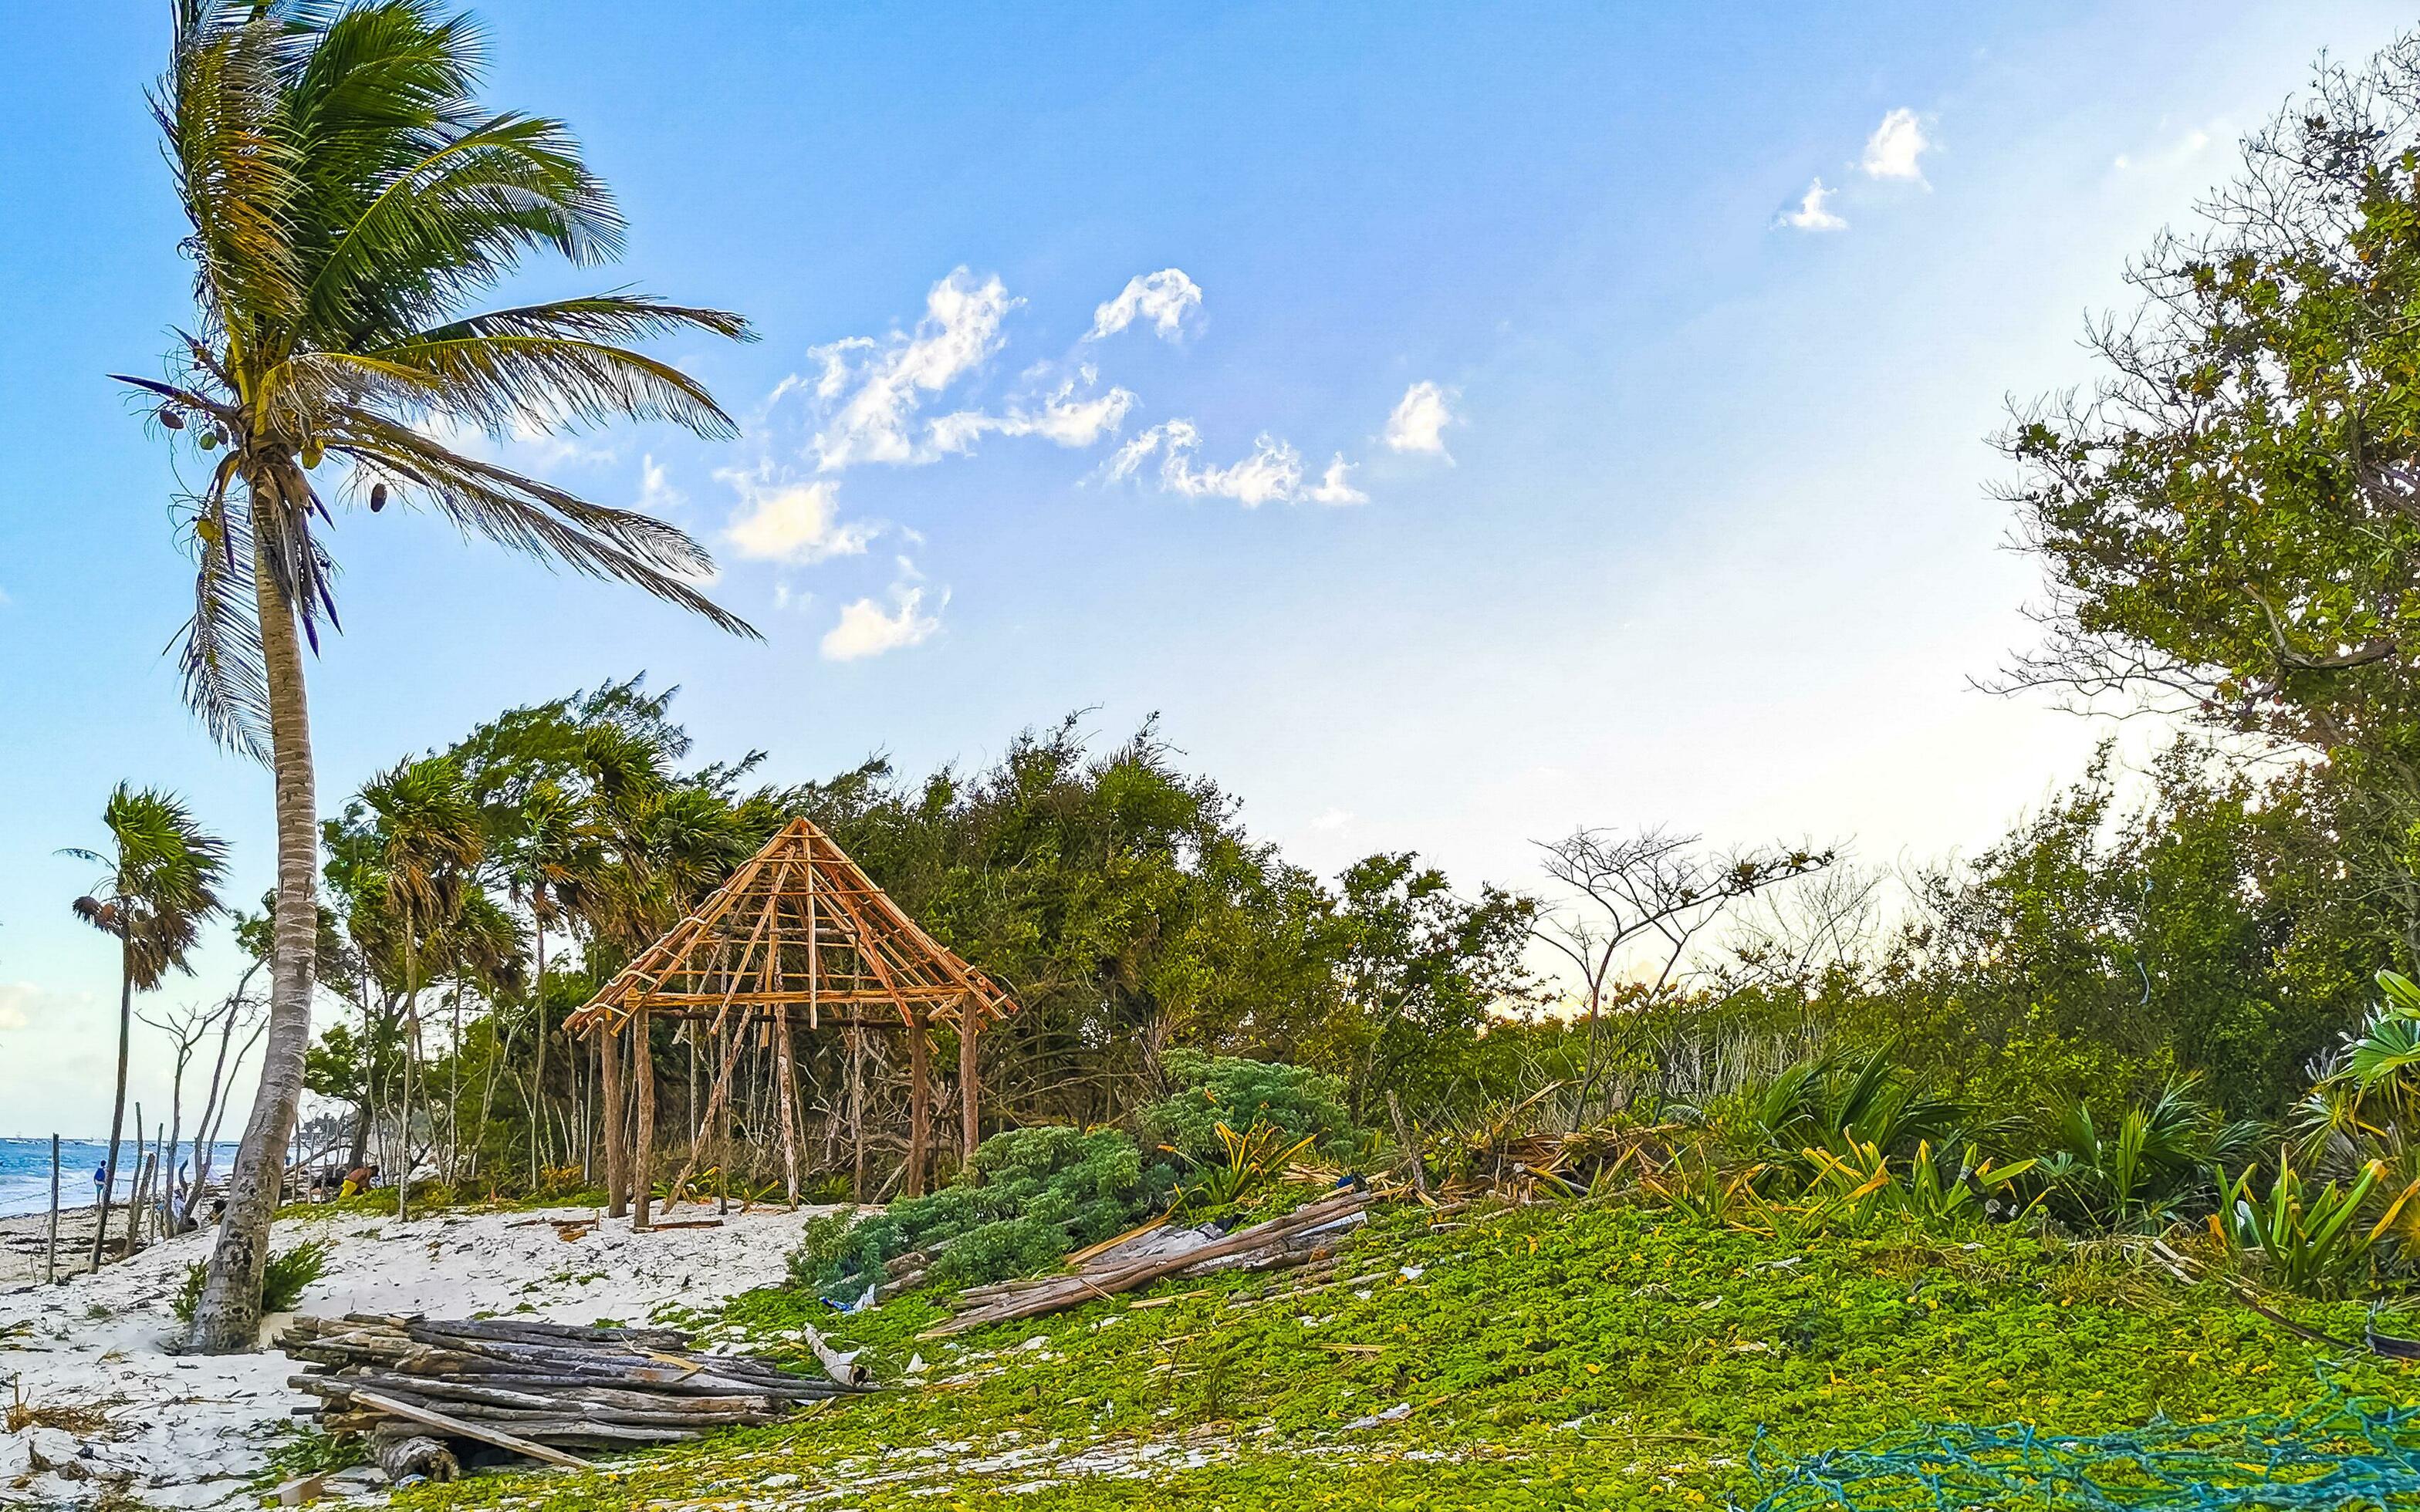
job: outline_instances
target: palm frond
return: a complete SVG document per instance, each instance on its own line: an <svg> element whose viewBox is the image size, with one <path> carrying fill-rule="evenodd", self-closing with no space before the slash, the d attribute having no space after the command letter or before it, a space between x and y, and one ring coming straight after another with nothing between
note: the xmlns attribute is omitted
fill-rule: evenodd
<svg viewBox="0 0 2420 1512"><path fill-rule="evenodd" d="M560 121L504 114L441 141L426 156L393 174L367 203L339 223L344 229L316 262L305 296L311 322L341 345L358 347L388 344L441 316L459 297L505 277L526 252L549 246L575 264L600 263L619 255L625 224L605 186L587 171Z"/></svg>
<svg viewBox="0 0 2420 1512"><path fill-rule="evenodd" d="M240 338L260 324L288 318L302 306L302 283L290 235L289 212L301 188L293 142L284 127L281 67L285 28L265 8L189 5L180 16L170 69L153 93L153 110L166 138L178 192L194 227L197 286L206 313Z"/></svg>
<svg viewBox="0 0 2420 1512"><path fill-rule="evenodd" d="M616 418L666 421L710 439L726 440L737 435L737 424L697 381L671 365L621 347L551 335L480 335L417 341L367 354L387 366L428 376L431 407L494 435L555 430L573 424L597 424Z"/></svg>
<svg viewBox="0 0 2420 1512"><path fill-rule="evenodd" d="M403 498L424 500L466 531L595 578L624 581L706 617L728 632L762 639L752 627L708 599L690 583L713 571L712 557L684 531L643 513L596 504L545 483L460 455L405 426L356 409L331 430L329 445L349 456L366 478L388 482Z"/></svg>
<svg viewBox="0 0 2420 1512"><path fill-rule="evenodd" d="M222 466L210 495L194 522L196 574L194 609L179 633L179 665L185 699L213 739L265 764L269 759L268 685L255 594L249 578L255 563L247 512L229 506L225 486L235 459Z"/></svg>

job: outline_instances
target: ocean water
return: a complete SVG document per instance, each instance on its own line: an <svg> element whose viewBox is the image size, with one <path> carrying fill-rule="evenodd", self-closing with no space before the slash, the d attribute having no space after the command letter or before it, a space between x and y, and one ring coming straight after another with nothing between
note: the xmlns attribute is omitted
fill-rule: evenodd
<svg viewBox="0 0 2420 1512"><path fill-rule="evenodd" d="M48 1137L39 1138L0 1138L0 1218L46 1211L50 1201L51 1149ZM63 1209L89 1206L96 1200L98 1187L93 1176L105 1160L105 1141L62 1140L60 1147L60 1202ZM131 1140L122 1144L116 1195L119 1200L129 1196L135 1176L134 1147ZM237 1147L231 1142L215 1147L212 1165L213 1178L222 1176L230 1167ZM186 1145L181 1158L189 1162L191 1146Z"/></svg>

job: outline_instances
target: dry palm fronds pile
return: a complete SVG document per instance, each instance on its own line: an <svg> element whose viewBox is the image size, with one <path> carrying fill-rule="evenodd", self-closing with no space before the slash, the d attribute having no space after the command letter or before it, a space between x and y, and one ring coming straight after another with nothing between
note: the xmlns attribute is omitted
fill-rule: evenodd
<svg viewBox="0 0 2420 1512"><path fill-rule="evenodd" d="M1155 1226L1071 1257L1075 1269L1061 1273L968 1288L955 1299L956 1315L923 1336L943 1336L988 1324L1046 1315L1177 1274L1201 1274L1226 1269L1278 1269L1305 1264L1328 1255L1342 1231L1363 1221L1362 1212L1375 1197L1366 1190L1342 1190L1276 1218L1225 1234L1171 1224Z"/></svg>

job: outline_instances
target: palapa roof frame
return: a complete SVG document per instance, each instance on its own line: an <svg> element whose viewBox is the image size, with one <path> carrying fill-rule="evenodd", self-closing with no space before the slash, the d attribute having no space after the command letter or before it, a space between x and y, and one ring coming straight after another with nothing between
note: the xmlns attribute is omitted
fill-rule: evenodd
<svg viewBox="0 0 2420 1512"><path fill-rule="evenodd" d="M815 1027L826 1010L850 1024L862 1024L871 1009L891 1008L908 1026L920 1011L927 1022L954 1023L970 1014L977 1026L1015 1011L1016 1004L997 983L923 931L818 825L796 818L691 913L631 962L566 1022L573 1033L617 1031L638 1016L763 1022L802 1010L807 1026Z"/></svg>

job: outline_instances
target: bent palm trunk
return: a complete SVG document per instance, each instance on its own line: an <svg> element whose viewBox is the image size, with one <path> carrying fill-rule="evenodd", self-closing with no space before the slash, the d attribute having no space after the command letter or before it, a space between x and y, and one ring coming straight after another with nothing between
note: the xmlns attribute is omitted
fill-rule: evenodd
<svg viewBox="0 0 2420 1512"><path fill-rule="evenodd" d="M207 1352L230 1352L256 1347L269 1235L283 1186L284 1154L299 1114L304 1057L309 1040L317 923L318 827L303 671L293 611L267 564L256 555L254 573L269 700L278 844L278 885L273 914L271 1015L259 1085L228 1183L225 1208L190 1335L193 1348Z"/></svg>

